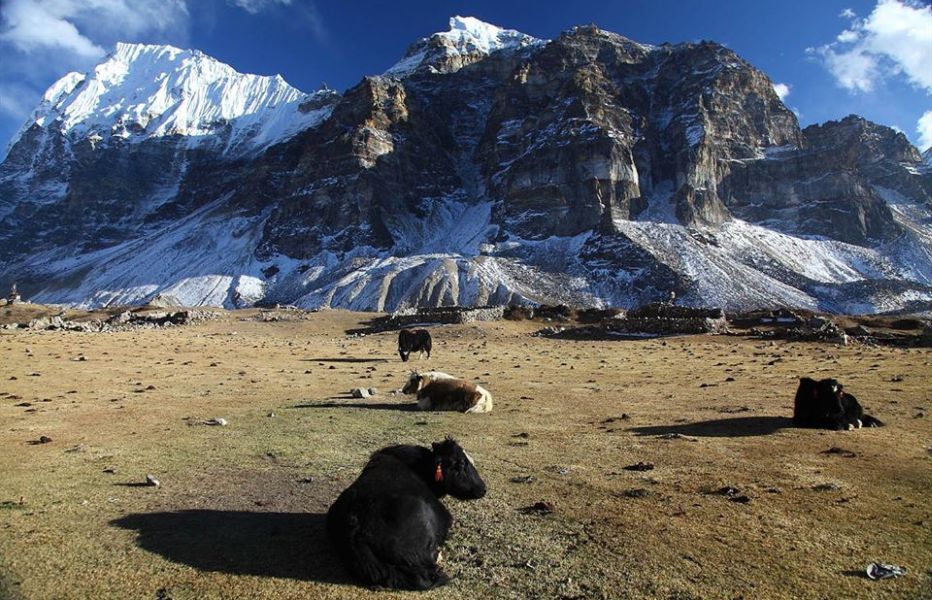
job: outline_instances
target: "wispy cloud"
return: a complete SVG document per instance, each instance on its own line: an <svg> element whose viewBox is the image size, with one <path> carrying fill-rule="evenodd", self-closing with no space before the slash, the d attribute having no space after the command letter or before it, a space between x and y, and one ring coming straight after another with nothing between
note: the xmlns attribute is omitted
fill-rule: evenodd
<svg viewBox="0 0 932 600"><path fill-rule="evenodd" d="M918 120L916 129L919 135L919 148L922 150L932 148L932 110L925 112Z"/></svg>
<svg viewBox="0 0 932 600"><path fill-rule="evenodd" d="M273 12L279 9L287 8L289 17L296 26L307 27L311 35L319 42L328 42L328 33L323 20L314 1L310 0L300 0L296 3L292 0L226 0L228 5L240 8L253 15Z"/></svg>
<svg viewBox="0 0 932 600"><path fill-rule="evenodd" d="M257 14L272 7L279 5L291 5L293 0L226 0L229 5L238 7L243 9L251 14Z"/></svg>
<svg viewBox="0 0 932 600"><path fill-rule="evenodd" d="M0 0L0 85L0 117L21 124L49 85L69 71L86 71L102 58L116 41L152 41L186 44L189 25L189 14L185 0ZM6 139L0 141L0 147L5 146Z"/></svg>
<svg viewBox="0 0 932 600"><path fill-rule="evenodd" d="M782 83L774 83L773 86L774 90L780 99L781 101L785 101L786 97L791 93L792 86L788 84Z"/></svg>
<svg viewBox="0 0 932 600"><path fill-rule="evenodd" d="M841 86L851 91L872 92L885 78L903 76L914 86L932 94L932 7L909 0L879 0L869 17L860 20L851 9L845 9L840 16L850 21L849 27L836 36L836 41L816 48L808 48L807 52L819 58Z"/></svg>

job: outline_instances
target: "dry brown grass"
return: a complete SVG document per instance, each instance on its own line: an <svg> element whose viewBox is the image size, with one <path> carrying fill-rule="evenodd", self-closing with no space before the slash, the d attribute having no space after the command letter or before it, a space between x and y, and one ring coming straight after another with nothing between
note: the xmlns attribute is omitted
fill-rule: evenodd
<svg viewBox="0 0 932 600"><path fill-rule="evenodd" d="M932 352L693 336L641 341L558 341L528 336L540 324L508 322L434 328L435 352L431 361L402 364L395 353L396 333L346 337L370 316L334 311L297 321L266 323L244 320L255 313L231 313L219 320L182 328L119 333L2 332L0 345L0 596L31 598L388 598L416 596L361 589L348 580L323 535L323 514L341 489L354 479L370 452L391 443L428 443L453 434L473 456L491 491L478 502L447 501L457 521L443 556L454 582L421 598L932 598L932 430L929 413ZM786 427L798 375L834 376L888 427L854 432L800 430ZM403 411L411 400L387 393L402 385L410 367L424 366L475 379L494 394L496 411L486 416ZM872 582L858 574L874 559L907 566L911 572L896 580ZM381 389L375 399L351 400L344 393L358 385ZM550 516L528 515L517 510L542 500L554 505ZM744 505L712 492L731 485L751 499ZM646 473L623 469L641 460L657 466ZM137 486L149 472L163 482L159 488ZM201 424L215 415L230 421L225 428ZM824 453L832 446L850 450L855 457ZM835 484L839 489L816 491L818 484ZM51 443L32 444L45 434Z"/></svg>

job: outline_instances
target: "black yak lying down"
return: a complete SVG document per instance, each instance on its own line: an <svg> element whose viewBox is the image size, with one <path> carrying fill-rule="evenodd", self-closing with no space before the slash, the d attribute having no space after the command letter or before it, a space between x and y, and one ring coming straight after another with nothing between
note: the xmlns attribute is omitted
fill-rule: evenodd
<svg viewBox="0 0 932 600"><path fill-rule="evenodd" d="M351 573L365 584L397 589L425 590L446 583L448 578L438 566L440 552L452 523L452 516L438 499L448 494L460 499L478 499L485 495L486 487L468 455L454 440L448 438L442 442L432 444L432 448L410 445L400 445L384 448L374 453L355 482L340 495L327 514L328 534Z"/></svg>
<svg viewBox="0 0 932 600"><path fill-rule="evenodd" d="M817 381L807 377L802 377L797 390L794 405L793 424L799 427L822 428L835 430L856 429L862 427L876 427L883 426L882 422L872 416L864 414L863 409L854 396L843 391L843 386L834 379L824 379Z"/></svg>
<svg viewBox="0 0 932 600"><path fill-rule="evenodd" d="M406 329L402 329L399 333L398 346L399 353L403 362L407 362L412 352L426 353L429 360L432 347L432 340L429 332L425 329L410 330Z"/></svg>

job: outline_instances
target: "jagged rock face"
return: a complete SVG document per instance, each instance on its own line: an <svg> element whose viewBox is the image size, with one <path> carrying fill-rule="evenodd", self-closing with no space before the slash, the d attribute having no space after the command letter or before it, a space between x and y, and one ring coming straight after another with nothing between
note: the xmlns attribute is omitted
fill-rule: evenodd
<svg viewBox="0 0 932 600"><path fill-rule="evenodd" d="M914 173L922 159L903 135L885 127L880 127L852 115L841 121L808 127L802 133L804 143L801 149L778 151L767 157L753 157L736 164L724 182L729 206L735 215L748 221L759 222L780 214L786 222L781 228L790 233L824 236L863 246L874 240L892 240L904 232L877 188L894 190L928 207L932 196L932 178Z"/></svg>
<svg viewBox="0 0 932 600"><path fill-rule="evenodd" d="M390 248L396 241L390 232L395 219L407 214L419 218L422 200L453 194L459 182L448 153L452 145L442 122L435 122L436 115L426 113L401 82L389 78L369 77L347 93L329 120L320 127L269 153L261 162L261 171L267 174L261 186L275 191L278 200L266 225L260 254L267 257L280 252L296 258L310 258L323 251L346 253L357 247Z"/></svg>
<svg viewBox="0 0 932 600"><path fill-rule="evenodd" d="M116 144L105 149L94 149L89 141L66 145L60 136L29 130L0 169L0 196L7 198L27 197L30 201L14 203L0 221L0 259L52 250L67 246L78 252L89 252L110 246L138 236L146 219L167 199L173 198L186 171L197 159L177 140L160 140L134 145ZM42 167L31 172L31 177L2 177L15 171L33 143L41 149L35 161ZM46 137L40 145L33 138Z"/></svg>
<svg viewBox="0 0 932 600"><path fill-rule="evenodd" d="M592 27L576 27L549 43L458 17L449 32L424 38L387 75L367 77L342 95L325 90L281 106L224 124L209 122L212 133L193 143L182 135L95 140L37 125L26 129L0 168L0 285L17 279L29 297L89 305L146 301L159 294L186 304L250 305L258 301L385 311L402 307L526 303L629 306L666 298L671 290L682 303L740 309L779 304L845 312L932 307L932 171L902 135L855 117L800 130L795 117L779 100L768 78L727 49L711 42L649 47Z"/></svg>
<svg viewBox="0 0 932 600"><path fill-rule="evenodd" d="M779 101L769 80L728 50L711 43L674 47L648 48L616 35L589 28L578 28L556 40L522 64L498 92L480 151L493 195L504 198L501 220L528 236L572 235L595 228L612 232L614 219L634 219L647 205L646 199L662 181L672 182L677 218L685 225L720 223L731 216L717 192L717 185L730 170L730 160L752 157L760 147L799 143L800 135L794 115Z"/></svg>

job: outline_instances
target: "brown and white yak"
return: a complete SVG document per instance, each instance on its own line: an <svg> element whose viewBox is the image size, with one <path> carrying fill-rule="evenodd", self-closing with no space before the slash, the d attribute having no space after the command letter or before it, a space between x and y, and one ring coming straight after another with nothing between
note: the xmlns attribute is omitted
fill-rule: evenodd
<svg viewBox="0 0 932 600"><path fill-rule="evenodd" d="M471 382L456 378L443 372L431 371L423 373L412 373L402 390L403 394L416 394L418 407L422 410L447 411L455 411L467 413L484 413L491 412L493 405L492 395L485 389Z"/></svg>

